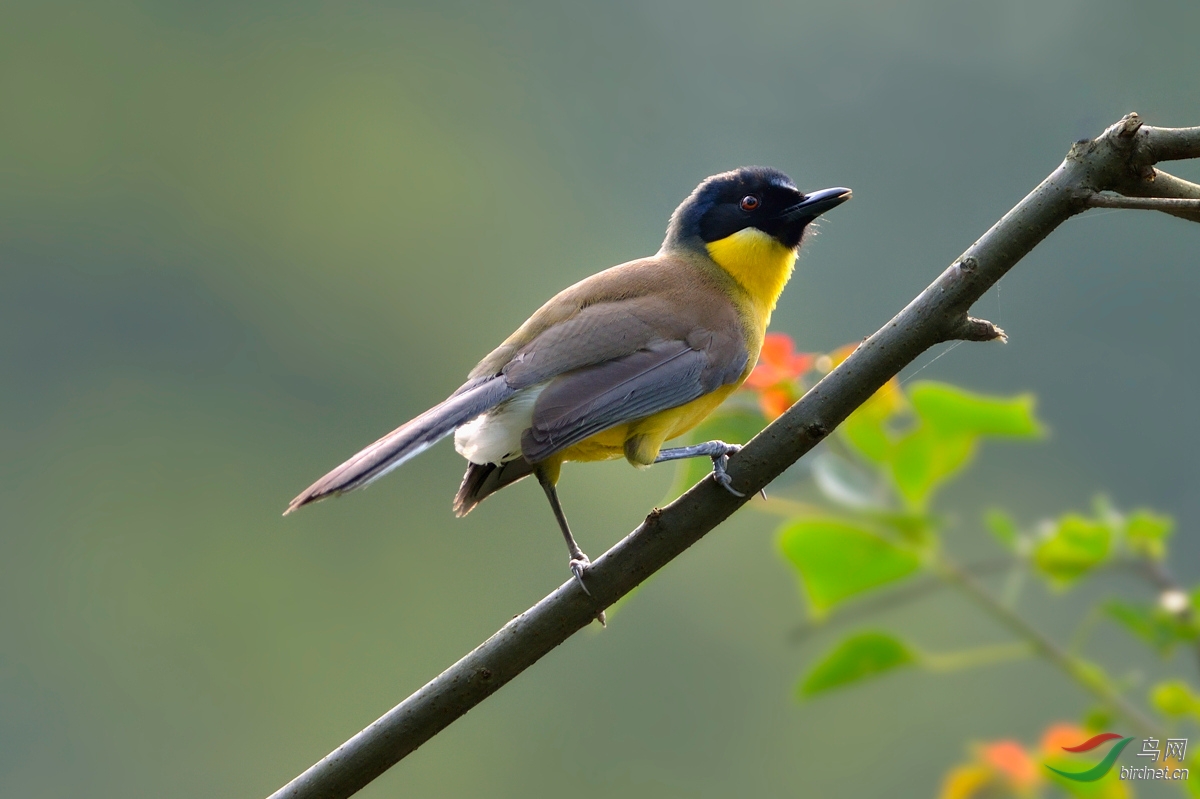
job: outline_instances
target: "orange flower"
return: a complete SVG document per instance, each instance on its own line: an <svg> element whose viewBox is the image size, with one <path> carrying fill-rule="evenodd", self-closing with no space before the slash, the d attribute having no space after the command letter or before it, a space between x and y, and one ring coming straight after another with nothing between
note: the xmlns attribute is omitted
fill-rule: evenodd
<svg viewBox="0 0 1200 799"><path fill-rule="evenodd" d="M1003 740L981 746L980 754L982 761L1004 776L1009 783L1019 792L1027 791L1038 782L1039 774L1036 763L1026 750L1016 741Z"/></svg>
<svg viewBox="0 0 1200 799"><path fill-rule="evenodd" d="M959 766L951 770L944 779L939 799L983 799L987 797L1033 797L1040 780L1038 766L1022 746L1017 741L1003 740L976 746L973 761Z"/></svg>
<svg viewBox="0 0 1200 799"><path fill-rule="evenodd" d="M780 383L792 382L810 369L814 361L814 355L807 353L795 353L794 343L789 335L781 333L769 333L765 336L758 363L746 381L749 388L764 389L776 387Z"/></svg>
<svg viewBox="0 0 1200 799"><path fill-rule="evenodd" d="M948 772L943 782L939 799L981 799L1000 796L1030 799L1041 795L1041 788L1046 784L1043 760L1048 757L1062 757L1061 747L1076 745L1088 735L1082 728L1066 723L1056 723L1046 728L1037 749L1024 747L1020 742L1008 739L971 745L971 761L959 765ZM1124 785L1110 776L1103 786L1086 793L1098 799L1131 799Z"/></svg>
<svg viewBox="0 0 1200 799"><path fill-rule="evenodd" d="M1075 746L1089 737L1089 733L1077 726L1067 723L1056 723L1047 728L1042 737L1040 744L1042 752L1047 755L1061 756L1064 747Z"/></svg>
<svg viewBox="0 0 1200 799"><path fill-rule="evenodd" d="M782 333L770 333L765 336L759 360L746 382L746 386L758 392L761 411L768 421L772 421L788 409L799 397L798 379L813 366L814 356L807 353L795 353L792 337Z"/></svg>
<svg viewBox="0 0 1200 799"><path fill-rule="evenodd" d="M784 413L798 398L795 391L787 386L767 389L759 391L759 403L761 412L768 422L773 421Z"/></svg>

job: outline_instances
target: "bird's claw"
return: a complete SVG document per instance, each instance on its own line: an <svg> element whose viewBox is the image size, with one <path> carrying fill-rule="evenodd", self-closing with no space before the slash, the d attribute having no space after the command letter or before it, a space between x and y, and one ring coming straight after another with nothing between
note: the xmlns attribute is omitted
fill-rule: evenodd
<svg viewBox="0 0 1200 799"><path fill-rule="evenodd" d="M740 445L731 444L726 446L726 450L723 454L717 455L712 458L713 464L713 473L715 481L722 486L730 493L736 497L741 498L747 496L743 493L733 488L731 479L726 471L728 462L729 456L736 453L742 449Z"/></svg>
<svg viewBox="0 0 1200 799"><path fill-rule="evenodd" d="M570 568L577 582L582 590L591 598L592 594L583 582L583 575L590 565L590 560L586 555L580 552L578 556L571 559L569 563ZM606 627L606 616L604 610L598 610L594 618L600 623L602 627Z"/></svg>
<svg viewBox="0 0 1200 799"><path fill-rule="evenodd" d="M579 556L572 558L569 563L569 567L581 589L590 597L591 593L585 584L583 578L584 573L590 565L590 559L584 554L580 552Z"/></svg>
<svg viewBox="0 0 1200 799"><path fill-rule="evenodd" d="M741 498L746 497L745 493L739 491L732 487L732 480L727 473L714 471L714 479L731 494L736 497Z"/></svg>

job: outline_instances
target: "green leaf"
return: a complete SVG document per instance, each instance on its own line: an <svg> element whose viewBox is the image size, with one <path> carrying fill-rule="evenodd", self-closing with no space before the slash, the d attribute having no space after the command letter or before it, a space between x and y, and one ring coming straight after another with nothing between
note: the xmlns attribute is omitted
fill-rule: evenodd
<svg viewBox="0 0 1200 799"><path fill-rule="evenodd" d="M995 398L970 393L946 384L922 382L912 385L908 397L920 421L892 445L889 464L897 489L910 508L923 509L936 488L967 465L975 452L981 436L1034 437L1042 431L1033 413L1033 396L1025 395L1012 399Z"/></svg>
<svg viewBox="0 0 1200 799"><path fill-rule="evenodd" d="M1104 730L1111 727L1116 723L1111 708L1105 705L1097 705L1091 707L1084 716L1083 721L1083 727L1088 730Z"/></svg>
<svg viewBox="0 0 1200 799"><path fill-rule="evenodd" d="M923 510L937 486L965 467L975 452L978 439L983 436L1030 437L1040 435L1041 428L1033 413L1034 401L1030 394L1012 398L996 398L970 393L946 384L925 382L915 384L906 396L897 383L889 382L839 427L839 436L853 450L867 460L886 467L909 510ZM896 420L910 405L916 411L917 423L901 435L894 429Z"/></svg>
<svg viewBox="0 0 1200 799"><path fill-rule="evenodd" d="M1186 795L1195 799L1200 798L1200 779L1196 780L1189 779L1184 780ZM1193 752L1189 751L1185 766L1190 768L1189 775L1200 773L1200 758L1197 758Z"/></svg>
<svg viewBox="0 0 1200 799"><path fill-rule="evenodd" d="M1110 554L1112 539L1112 530L1108 525L1076 514L1067 514L1060 518L1051 536L1040 543L1034 552L1034 566L1054 583L1064 586L1078 579L1106 560Z"/></svg>
<svg viewBox="0 0 1200 799"><path fill-rule="evenodd" d="M921 506L933 487L934 477L935 441L928 428L920 427L907 434L897 445L890 465L892 476L897 488L908 506Z"/></svg>
<svg viewBox="0 0 1200 799"><path fill-rule="evenodd" d="M744 444L760 432L766 425L766 421L760 412L739 408L733 408L716 413L694 429L687 439L694 442L720 440L734 444ZM675 498L701 480L712 471L711 459L700 457L680 460L676 469L676 476L669 494L670 498Z"/></svg>
<svg viewBox="0 0 1200 799"><path fill-rule="evenodd" d="M923 510L935 488L965 466L975 451L976 437L967 435L947 435L939 432L927 424L922 423L902 437L895 447L891 467L892 475L898 490L910 508Z"/></svg>
<svg viewBox="0 0 1200 799"><path fill-rule="evenodd" d="M806 698L828 690L863 680L903 666L912 664L917 661L917 654L900 640L888 634L880 632L865 632L848 637L822 658L798 684L797 693L800 698Z"/></svg>
<svg viewBox="0 0 1200 799"><path fill-rule="evenodd" d="M868 460L877 463L886 462L890 457L892 443L888 436L882 420L867 414L861 414L857 411L849 416L838 429L839 435L856 451Z"/></svg>
<svg viewBox="0 0 1200 799"><path fill-rule="evenodd" d="M888 429L888 422L906 408L906 401L897 381L893 379L883 386L862 405L853 412L838 428L838 435L855 451L871 462L882 464L892 459L893 441Z"/></svg>
<svg viewBox="0 0 1200 799"><path fill-rule="evenodd" d="M1147 609L1117 600L1110 600L1102 606L1103 612L1131 633L1156 649L1161 651L1170 644L1169 636L1155 623L1151 614Z"/></svg>
<svg viewBox="0 0 1200 799"><path fill-rule="evenodd" d="M985 514L984 521L987 528L998 541L1007 549L1011 551L1017 551L1020 534L1016 524L1011 517L1001 510L997 509L989 509Z"/></svg>
<svg viewBox="0 0 1200 799"><path fill-rule="evenodd" d="M1042 435L1042 429L1034 414L1035 400L1033 395L1027 394L1008 399L975 394L947 384L925 381L912 384L908 392L909 400L920 417L929 423L931 427L944 436L981 436L1032 438Z"/></svg>
<svg viewBox="0 0 1200 799"><path fill-rule="evenodd" d="M1140 510L1132 513L1125 522L1125 538L1130 550L1139 555L1160 561L1166 554L1166 540L1173 530L1174 522L1170 517L1155 514L1146 510Z"/></svg>
<svg viewBox="0 0 1200 799"><path fill-rule="evenodd" d="M938 528L943 522L928 514L903 511L896 512L883 510L868 509L862 512L863 517L882 528L892 531L904 542L918 548L926 548L936 542Z"/></svg>
<svg viewBox="0 0 1200 799"><path fill-rule="evenodd" d="M1149 607L1127 603L1117 600L1110 600L1101 607L1104 613L1164 657L1170 654L1176 643L1196 640L1200 633L1190 620L1177 617L1157 606Z"/></svg>
<svg viewBox="0 0 1200 799"><path fill-rule="evenodd" d="M918 569L920 562L915 554L899 547L870 530L843 520L828 518L793 520L781 529L778 540L783 555L799 572L810 609L816 614L821 614L837 603L857 594L903 578Z"/></svg>
<svg viewBox="0 0 1200 799"><path fill-rule="evenodd" d="M1173 717L1188 716L1200 719L1200 696L1194 693L1186 683L1180 680L1159 682L1151 690L1149 699L1152 705L1164 715Z"/></svg>

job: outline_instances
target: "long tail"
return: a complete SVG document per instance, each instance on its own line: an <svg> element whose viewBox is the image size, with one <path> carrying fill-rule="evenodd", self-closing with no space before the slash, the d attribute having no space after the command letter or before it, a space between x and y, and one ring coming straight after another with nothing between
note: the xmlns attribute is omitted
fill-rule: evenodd
<svg viewBox="0 0 1200 799"><path fill-rule="evenodd" d="M483 464L469 463L461 485L454 500L453 507L456 516L463 517L489 495L534 473L534 466L522 458L517 458L499 465L490 463Z"/></svg>
<svg viewBox="0 0 1200 799"><path fill-rule="evenodd" d="M464 385L443 402L403 425L362 450L317 481L294 499L285 511L285 515L307 504L362 487L381 477L451 433L458 427L501 403L515 392L502 377L475 379Z"/></svg>

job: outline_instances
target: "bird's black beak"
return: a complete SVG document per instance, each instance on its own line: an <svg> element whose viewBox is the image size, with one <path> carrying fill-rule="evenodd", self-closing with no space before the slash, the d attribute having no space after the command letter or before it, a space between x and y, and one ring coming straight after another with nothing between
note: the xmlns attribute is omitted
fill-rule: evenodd
<svg viewBox="0 0 1200 799"><path fill-rule="evenodd" d="M802 220L809 221L851 198L852 194L850 189L842 187L835 187L814 192L806 196L804 200L785 209L780 216L789 223Z"/></svg>

